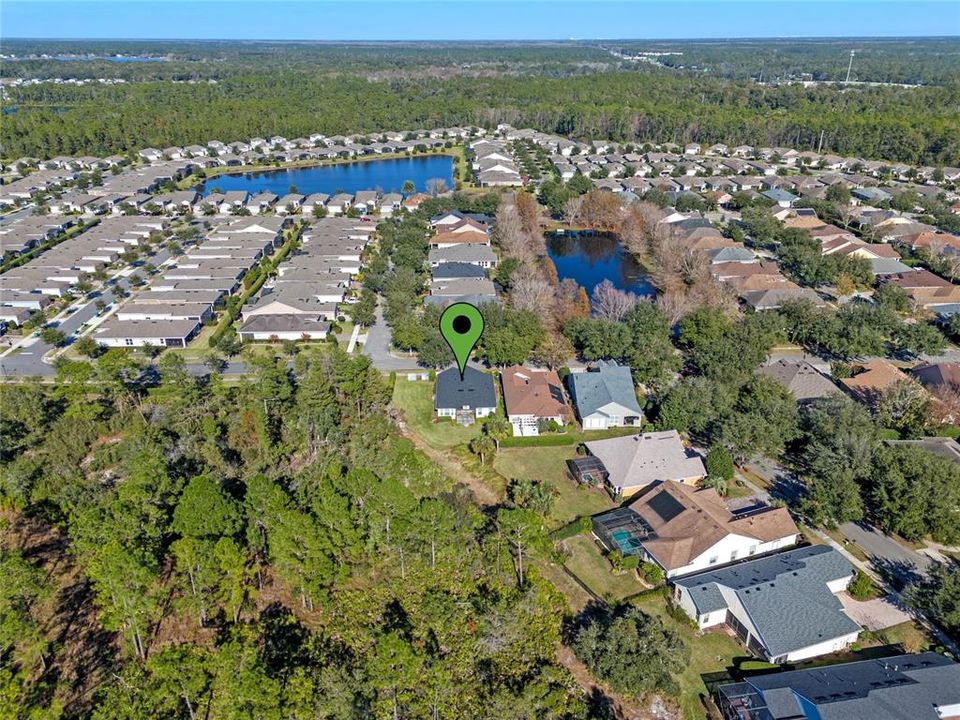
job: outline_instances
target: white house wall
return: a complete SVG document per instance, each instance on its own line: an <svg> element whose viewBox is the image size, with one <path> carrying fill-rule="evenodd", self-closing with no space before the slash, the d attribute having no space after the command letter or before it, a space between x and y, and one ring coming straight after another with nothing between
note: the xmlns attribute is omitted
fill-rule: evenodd
<svg viewBox="0 0 960 720"><path fill-rule="evenodd" d="M859 631L836 638L831 639L815 645L789 653L785 657L785 662L798 662L807 659L823 655L841 651L856 641L859 635Z"/></svg>
<svg viewBox="0 0 960 720"><path fill-rule="evenodd" d="M711 569L753 556L763 554L794 545L796 541L797 535L793 534L786 537L763 543L754 538L734 534L730 534L697 557L691 563L667 572L667 577L672 578ZM716 562L710 563L711 558L716 558Z"/></svg>

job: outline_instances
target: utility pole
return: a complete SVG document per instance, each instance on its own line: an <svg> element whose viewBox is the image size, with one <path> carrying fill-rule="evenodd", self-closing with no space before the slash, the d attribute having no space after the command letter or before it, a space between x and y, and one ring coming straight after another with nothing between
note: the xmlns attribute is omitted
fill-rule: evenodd
<svg viewBox="0 0 960 720"><path fill-rule="evenodd" d="M853 60L855 55L855 50L851 50L850 55L847 73L846 76L845 83L849 83L851 74Z"/></svg>
<svg viewBox="0 0 960 720"><path fill-rule="evenodd" d="M824 137L824 130L821 130L821 132L817 151L818 155L821 151Z"/></svg>

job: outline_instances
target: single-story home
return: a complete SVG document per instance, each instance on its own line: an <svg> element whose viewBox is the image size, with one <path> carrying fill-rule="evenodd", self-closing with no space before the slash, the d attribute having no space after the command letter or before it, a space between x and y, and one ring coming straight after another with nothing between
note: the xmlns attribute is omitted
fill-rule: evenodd
<svg viewBox="0 0 960 720"><path fill-rule="evenodd" d="M649 485L631 504L593 518L593 532L608 551L618 550L624 555L639 555L643 561L655 563L663 569L667 578L683 576L795 545L799 537L799 531L786 508L769 506L754 499L724 501L713 488L699 489L673 480Z"/></svg>
<svg viewBox="0 0 960 720"><path fill-rule="evenodd" d="M265 314L251 316L238 331L241 340L261 341L288 340L304 341L326 339L330 329L330 323L307 315L297 314Z"/></svg>
<svg viewBox="0 0 960 720"><path fill-rule="evenodd" d="M506 414L512 426L514 436L538 436L541 421L554 421L561 425L572 414L564 398L561 382L555 371L532 370L518 365L506 369L502 372L501 377Z"/></svg>
<svg viewBox="0 0 960 720"><path fill-rule="evenodd" d="M791 393L797 401L801 404L840 393L840 389L823 374L806 361L792 361L781 359L762 367L757 370L760 374L771 378Z"/></svg>
<svg viewBox="0 0 960 720"><path fill-rule="evenodd" d="M469 365L465 367L462 379L458 368L454 366L437 374L435 388L435 409L438 417L451 418L464 425L470 425L477 419L484 418L495 412L497 404L493 379L491 375Z"/></svg>
<svg viewBox="0 0 960 720"><path fill-rule="evenodd" d="M813 545L674 580L674 599L701 629L727 624L749 650L770 663L795 662L843 650L856 641L861 630L860 625L845 614L838 593L845 591L855 574L854 566L840 553L830 546Z"/></svg>
<svg viewBox="0 0 960 720"><path fill-rule="evenodd" d="M716 690L717 705L725 720L746 720L751 717L766 720L794 720L800 718L817 718L821 720L942 720L960 717L960 664L934 651L919 654L905 654L783 672L747 675L739 682L721 685Z"/></svg>
<svg viewBox="0 0 960 720"><path fill-rule="evenodd" d="M909 376L887 361L881 358L877 358L858 365L854 367L854 374L850 377L841 379L840 383L853 397L868 406L873 407L881 396L899 382L909 381Z"/></svg>
<svg viewBox="0 0 960 720"><path fill-rule="evenodd" d="M654 483L670 480L695 485L707 475L699 454L685 448L676 430L665 430L587 442L584 444L589 454L600 460L605 470L604 477L610 491L614 496L628 497Z"/></svg>
<svg viewBox="0 0 960 720"><path fill-rule="evenodd" d="M186 347L188 343L195 335L201 326L198 320L180 319L122 320L112 316L95 330L92 337L100 344L111 347Z"/></svg>
<svg viewBox="0 0 960 720"><path fill-rule="evenodd" d="M637 400L630 368L618 365L615 361L606 362L600 361L585 372L571 373L568 378L568 385L571 396L584 430L601 429L624 426L640 426L644 416Z"/></svg>

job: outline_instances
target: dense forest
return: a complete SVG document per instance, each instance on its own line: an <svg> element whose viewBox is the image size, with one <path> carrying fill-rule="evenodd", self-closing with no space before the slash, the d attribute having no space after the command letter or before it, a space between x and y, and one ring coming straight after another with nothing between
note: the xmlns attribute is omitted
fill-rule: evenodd
<svg viewBox="0 0 960 720"><path fill-rule="evenodd" d="M816 81L842 81L846 78L850 49L856 53L850 76L851 81L935 85L950 84L960 74L960 42L955 38L869 38L834 38L775 41L765 40L636 41L607 44L631 55L646 52L675 53L657 58L666 66L687 71L734 79L761 78L768 81L781 81L807 74Z"/></svg>
<svg viewBox="0 0 960 720"><path fill-rule="evenodd" d="M155 718L584 718L588 712L584 693L554 660L565 604L525 555L542 542L542 515L511 503L481 511L467 488L455 484L399 434L389 417L390 384L362 358L352 358L333 346L319 346L294 358L249 358L256 372L236 386L216 374L205 380L190 378L178 357L165 356L147 373L124 350L109 350L92 364L72 360L59 366L57 387L27 384L3 389L0 561L4 579L0 593L0 716L7 718L93 717L103 720Z"/></svg>
<svg viewBox="0 0 960 720"><path fill-rule="evenodd" d="M6 88L8 112L0 132L3 157L97 154L278 134L292 138L315 132L330 134L457 125L493 126L503 122L581 138L625 141L726 143L818 149L825 152L909 163L955 165L960 152L960 91L955 72L944 86L923 88L762 86L751 81L657 68L641 63L621 63L601 49L578 45L435 46L377 45L366 46L253 44L228 50L219 43L173 43L168 62L116 63L106 60L27 60L5 63L4 73L18 77L123 77L138 81L114 86L45 84ZM113 52L161 53L162 44L110 44ZM77 44L60 47L59 52L107 53L108 46ZM19 50L39 51L29 44Z"/></svg>

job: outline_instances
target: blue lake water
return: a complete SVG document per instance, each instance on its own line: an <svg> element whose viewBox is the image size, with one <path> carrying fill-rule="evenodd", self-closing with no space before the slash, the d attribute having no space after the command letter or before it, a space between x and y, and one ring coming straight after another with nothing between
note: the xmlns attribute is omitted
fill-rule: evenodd
<svg viewBox="0 0 960 720"><path fill-rule="evenodd" d="M629 291L642 296L655 296L655 290L647 274L632 256L628 254L616 238L604 235L590 236L560 236L547 238L548 253L555 265L560 279L573 278L590 295L596 285L608 278L619 289Z"/></svg>
<svg viewBox="0 0 960 720"><path fill-rule="evenodd" d="M292 185L299 194L324 193L332 195L338 192L354 193L360 190L380 190L384 192L399 192L406 180L411 180L415 185L417 191L427 191L427 180L441 177L449 187L453 188L453 158L446 155L431 156L375 160L244 174L225 174L210 179L200 187L204 197L217 187L220 191L243 190L253 193L268 191L282 196L290 191Z"/></svg>

